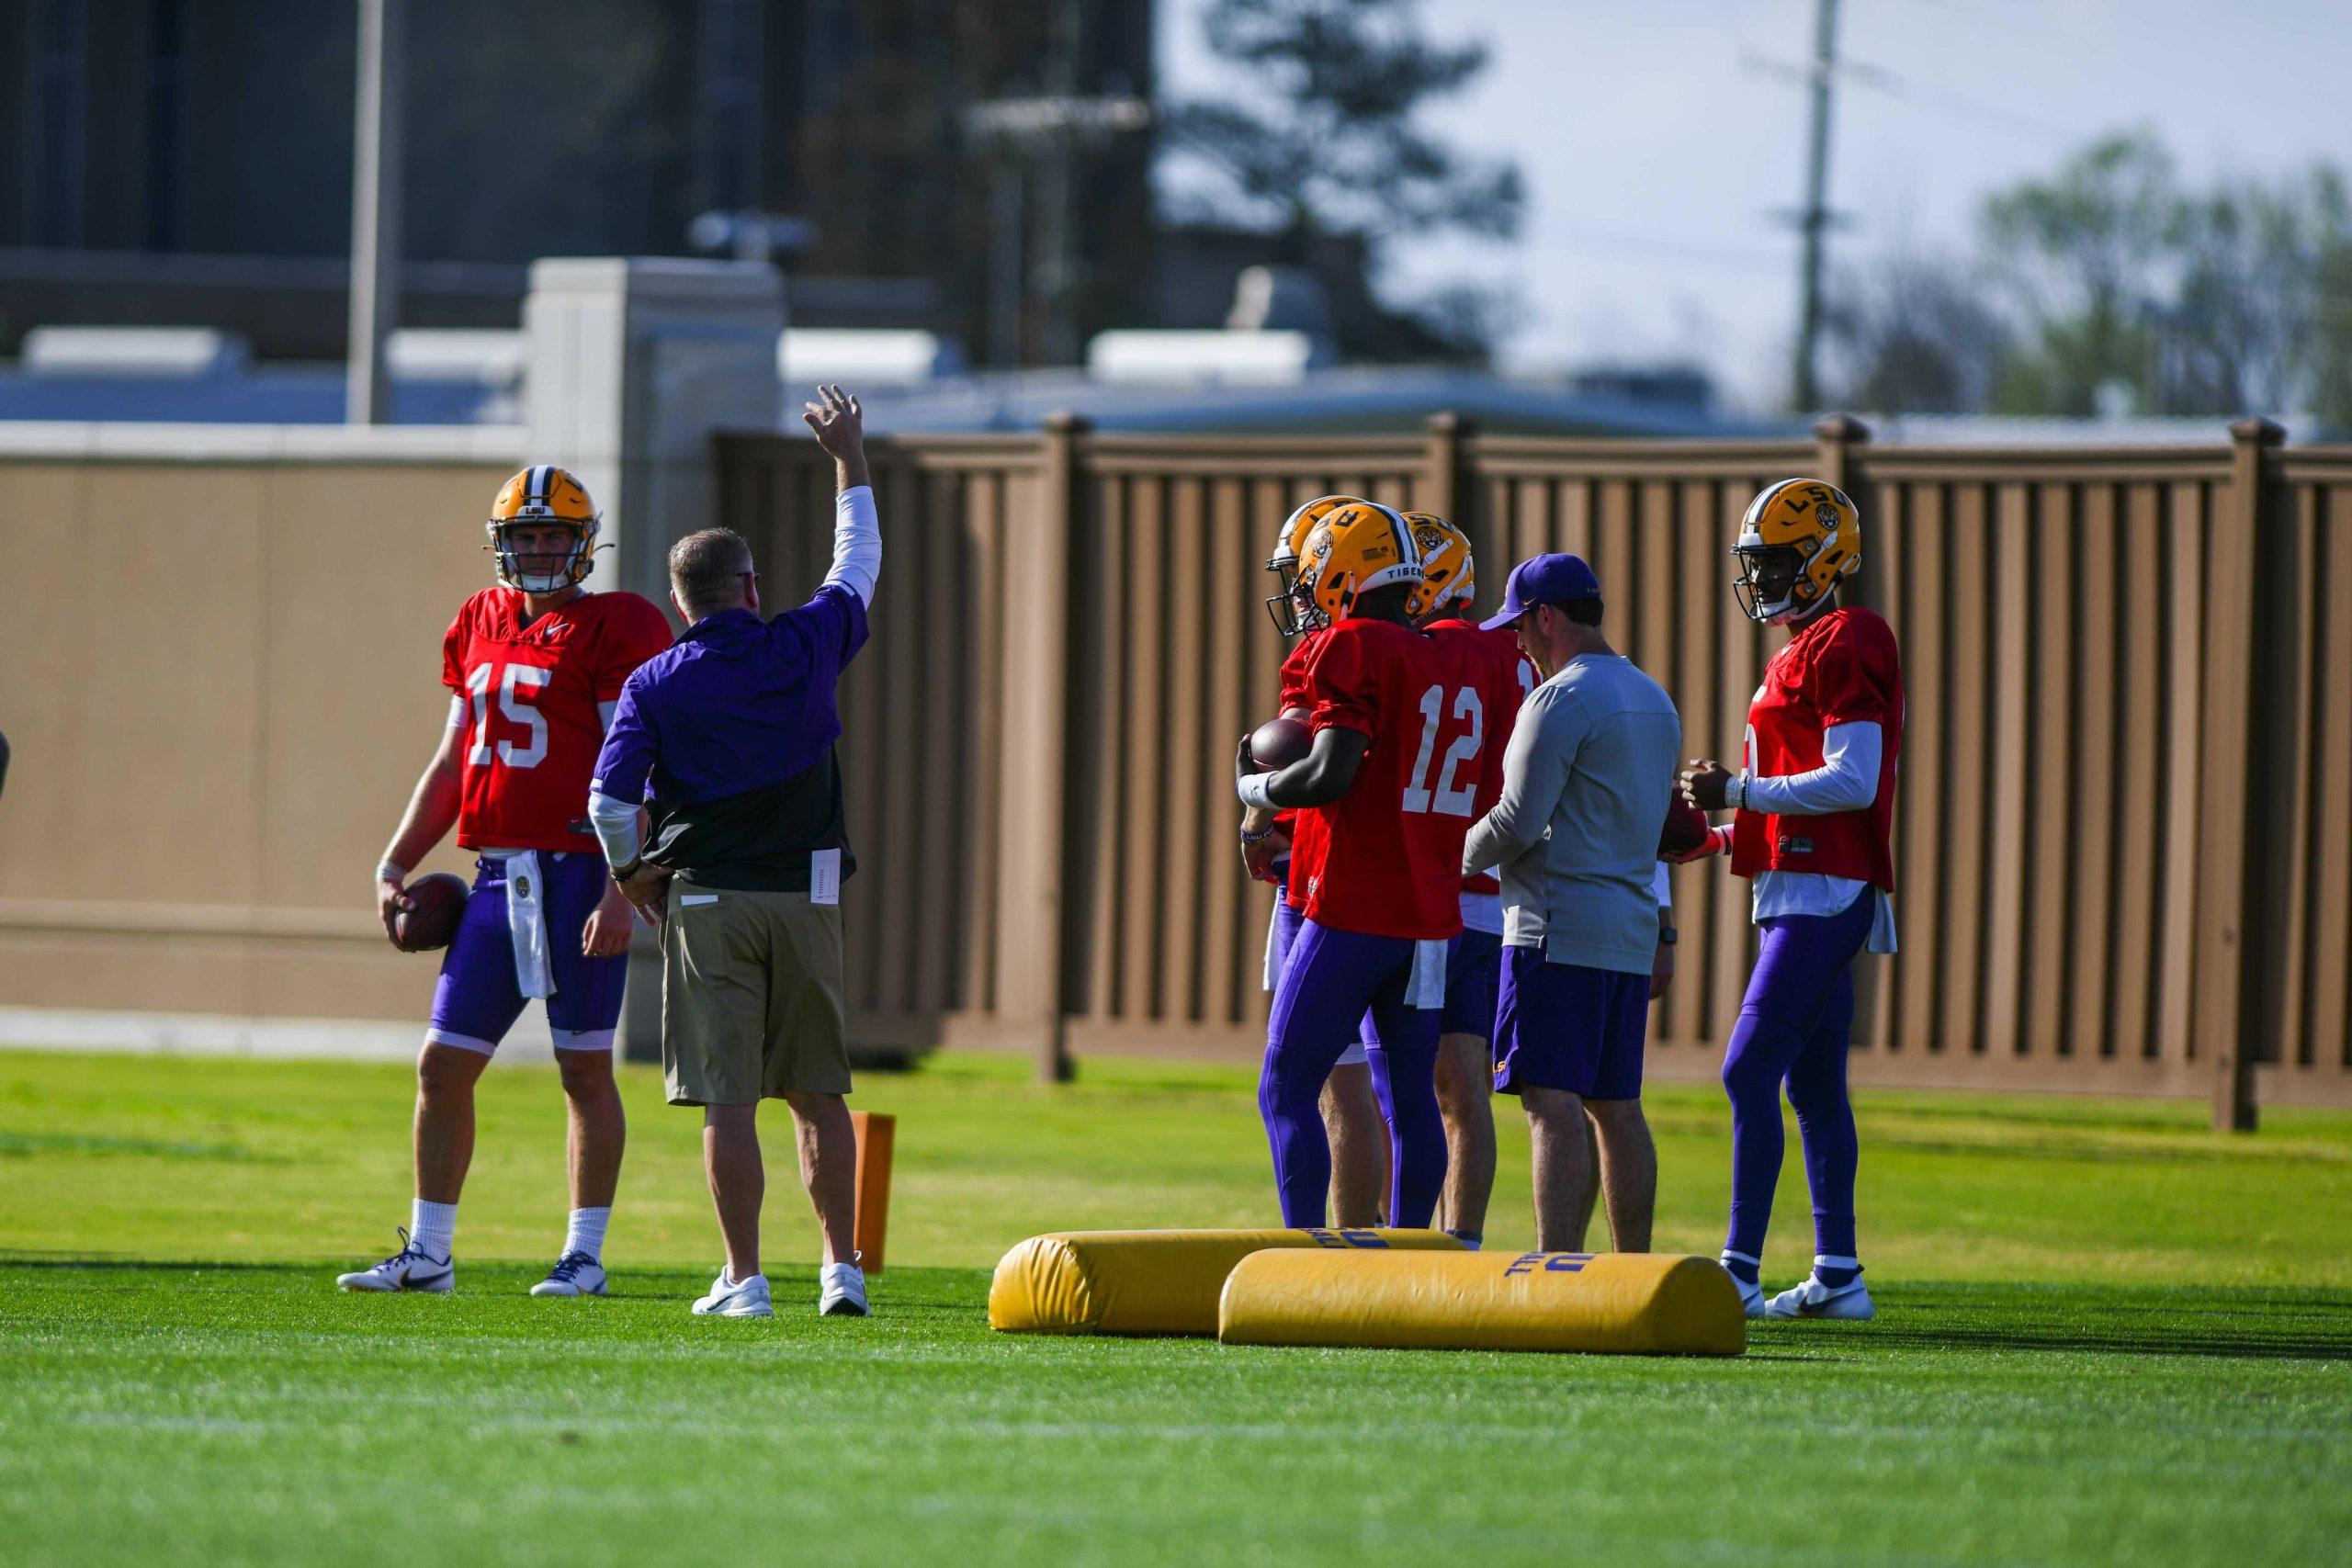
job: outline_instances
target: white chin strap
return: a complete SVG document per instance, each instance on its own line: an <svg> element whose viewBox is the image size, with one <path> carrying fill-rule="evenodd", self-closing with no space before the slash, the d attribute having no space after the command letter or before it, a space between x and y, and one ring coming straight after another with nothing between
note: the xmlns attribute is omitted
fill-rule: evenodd
<svg viewBox="0 0 2352 1568"><path fill-rule="evenodd" d="M560 572L534 574L517 572L515 579L518 587L526 593L547 593L558 592L571 584L568 574Z"/></svg>

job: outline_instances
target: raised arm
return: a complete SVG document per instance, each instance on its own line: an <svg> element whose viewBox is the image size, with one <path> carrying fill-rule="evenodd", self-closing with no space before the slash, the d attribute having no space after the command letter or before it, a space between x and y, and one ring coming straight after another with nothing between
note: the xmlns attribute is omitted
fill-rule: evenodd
<svg viewBox="0 0 2352 1568"><path fill-rule="evenodd" d="M878 577L882 551L878 522L863 442L862 409L856 397L835 385L819 388L819 400L807 402L803 417L824 450L835 459L837 492L833 555L824 583L847 588L870 608Z"/></svg>

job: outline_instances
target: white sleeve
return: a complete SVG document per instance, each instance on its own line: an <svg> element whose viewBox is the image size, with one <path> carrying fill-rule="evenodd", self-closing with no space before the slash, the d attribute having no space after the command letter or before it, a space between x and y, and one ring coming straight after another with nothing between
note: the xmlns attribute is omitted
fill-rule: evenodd
<svg viewBox="0 0 2352 1568"><path fill-rule="evenodd" d="M1876 798L1883 751L1882 727L1870 720L1830 726L1824 734L1823 766L1792 775L1746 779L1743 808L1784 815L1818 816L1862 809L1871 805Z"/></svg>
<svg viewBox="0 0 2352 1568"><path fill-rule="evenodd" d="M854 486L837 494L833 558L824 583L843 585L871 607L881 562L882 547L873 491L869 486Z"/></svg>
<svg viewBox="0 0 2352 1568"><path fill-rule="evenodd" d="M1670 909L1673 904L1669 863L1662 860L1656 863L1652 889L1656 903L1660 909Z"/></svg>
<svg viewBox="0 0 2352 1568"><path fill-rule="evenodd" d="M625 866L637 858L641 849L638 805L611 799L593 789L588 800L589 815L610 866Z"/></svg>
<svg viewBox="0 0 2352 1568"><path fill-rule="evenodd" d="M467 697L461 694L452 696L447 728L464 729L469 724L469 705Z"/></svg>

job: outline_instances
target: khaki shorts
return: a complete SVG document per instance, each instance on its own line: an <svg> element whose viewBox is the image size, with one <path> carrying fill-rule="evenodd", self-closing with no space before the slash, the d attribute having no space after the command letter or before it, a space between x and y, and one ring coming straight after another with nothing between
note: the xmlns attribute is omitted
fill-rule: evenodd
<svg viewBox="0 0 2352 1568"><path fill-rule="evenodd" d="M841 913L838 905L813 906L806 893L709 890L673 882L661 936L662 961L662 1054L668 1100L674 1105L747 1104L789 1092L847 1094L852 1086L845 1043Z"/></svg>

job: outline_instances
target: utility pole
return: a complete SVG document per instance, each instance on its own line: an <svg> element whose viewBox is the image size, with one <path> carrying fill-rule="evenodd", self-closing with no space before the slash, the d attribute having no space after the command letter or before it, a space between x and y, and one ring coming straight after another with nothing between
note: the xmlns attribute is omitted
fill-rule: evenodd
<svg viewBox="0 0 2352 1568"><path fill-rule="evenodd" d="M1072 365L1080 357L1075 293L1084 272L1080 259L1076 184L1085 160L1121 138L1142 133L1153 123L1150 105L1125 92L1082 95L1083 0L1061 0L1057 10L1043 96L999 98L977 104L966 111L965 129L973 145L992 156L989 356L998 368L1015 368L1023 360L1029 303L1038 300L1039 349L1046 364ZM1035 233L1023 236L1024 209L1035 200Z"/></svg>
<svg viewBox="0 0 2352 1568"><path fill-rule="evenodd" d="M390 423L390 380L383 356L384 344L396 317L401 242L401 205L403 130L401 111L406 0L358 0L353 212L346 375L346 423L358 424Z"/></svg>
<svg viewBox="0 0 2352 1568"><path fill-rule="evenodd" d="M1825 232L1832 219L1826 203L1838 0L1815 0L1815 51L1810 76L1810 120L1805 201L1798 220L1802 234L1800 316L1793 381L1793 401L1799 412L1813 412L1816 403L1815 350L1821 313L1821 282Z"/></svg>

